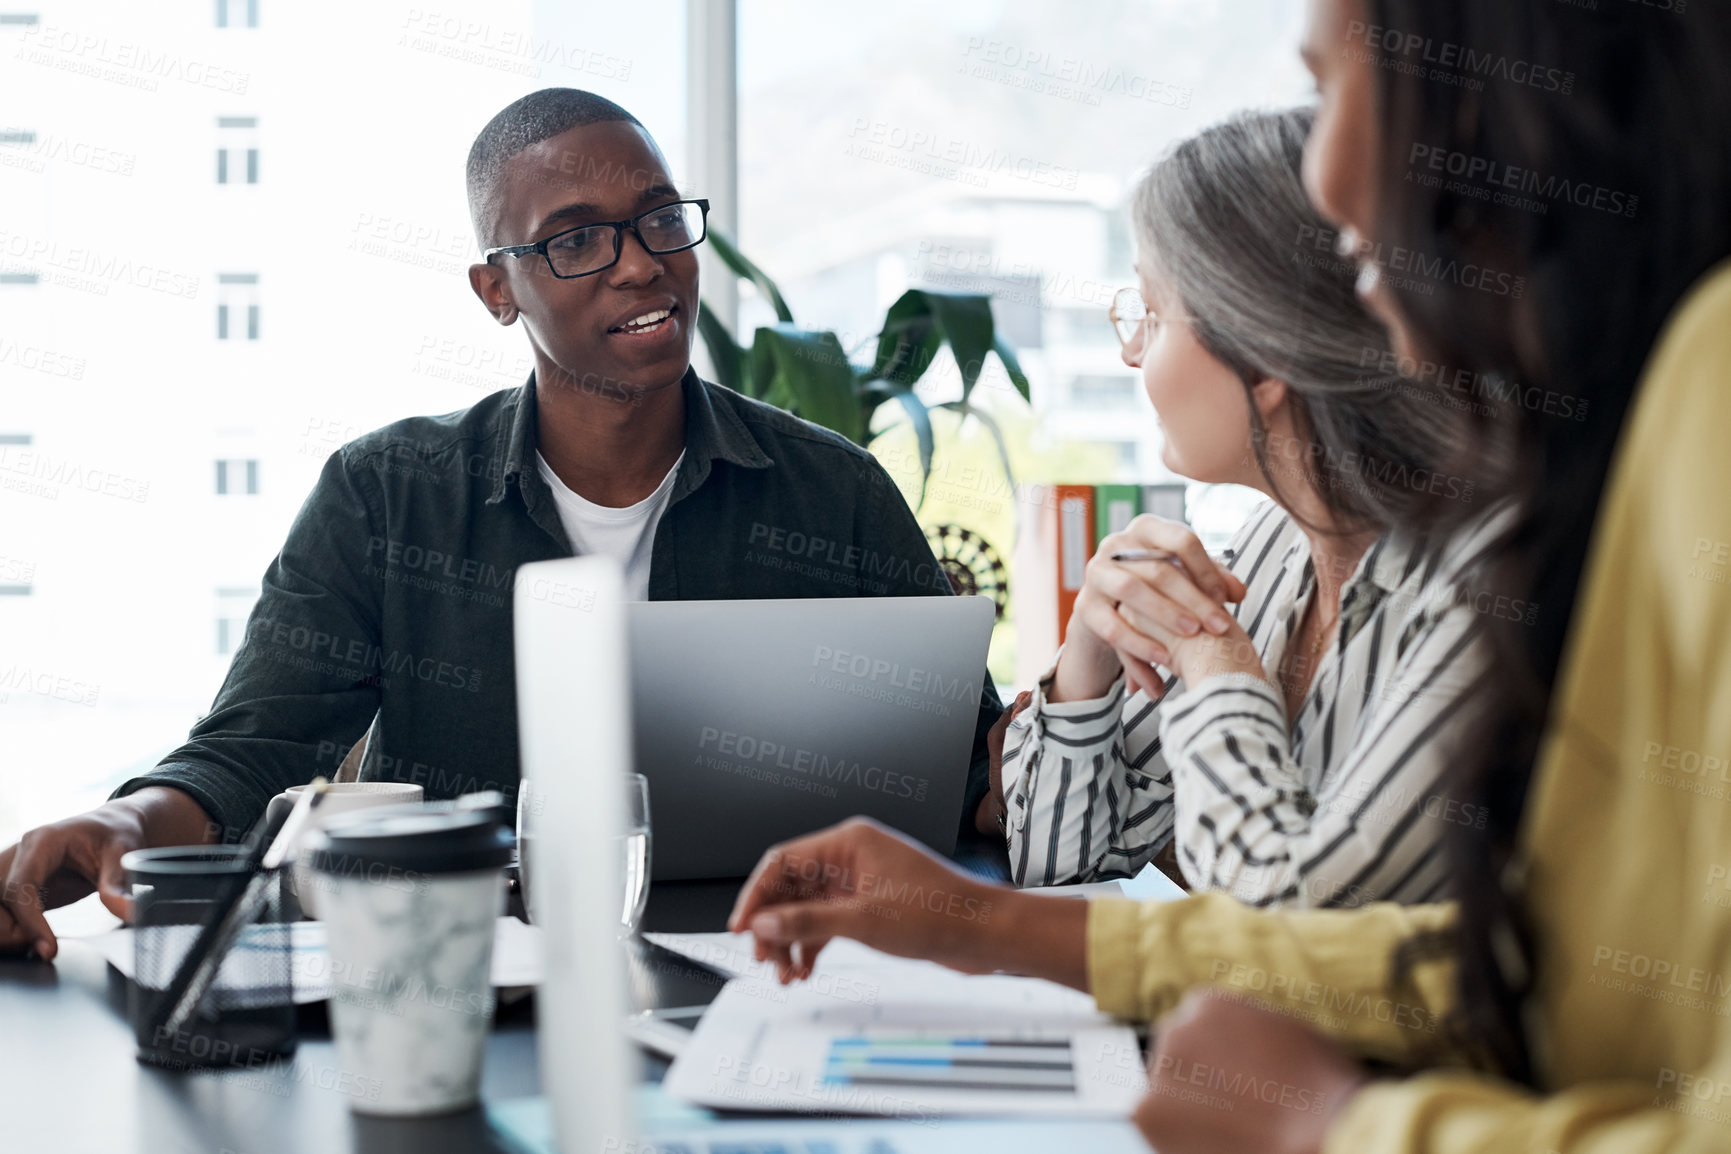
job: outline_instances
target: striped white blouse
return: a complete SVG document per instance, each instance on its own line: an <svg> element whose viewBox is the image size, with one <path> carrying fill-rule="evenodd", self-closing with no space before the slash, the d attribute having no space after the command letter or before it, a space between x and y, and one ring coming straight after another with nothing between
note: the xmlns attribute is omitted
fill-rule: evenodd
<svg viewBox="0 0 1731 1154"><path fill-rule="evenodd" d="M1171 678L1160 701L1138 692L1126 699L1122 676L1105 696L1091 701L1049 702L1050 671L1006 738L1003 768L1010 864L1018 885L1043 885L1135 875L1167 842L1176 838L1178 862L1192 886L1226 890L1255 905L1352 906L1372 901L1425 902L1446 894L1443 835L1450 822L1482 826L1484 816L1443 796L1437 787L1449 756L1449 730L1485 660L1469 629L1476 611L1528 617L1534 609L1517 601L1474 605L1460 587L1461 576L1499 521L1485 518L1436 549L1418 550L1389 534L1372 545L1342 590L1339 635L1320 660L1297 719L1290 724L1278 686L1250 674L1219 674L1189 688ZM1307 539L1288 515L1271 501L1254 513L1227 551L1226 564L1248 587L1244 601L1234 608L1272 677L1316 587Z"/></svg>

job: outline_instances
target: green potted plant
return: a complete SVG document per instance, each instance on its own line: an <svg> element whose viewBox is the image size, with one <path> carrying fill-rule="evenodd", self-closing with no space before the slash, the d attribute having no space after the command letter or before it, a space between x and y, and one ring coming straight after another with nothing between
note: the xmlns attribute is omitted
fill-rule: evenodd
<svg viewBox="0 0 1731 1154"><path fill-rule="evenodd" d="M700 306L699 325L718 383L823 426L864 447L892 424L873 431L873 418L879 407L893 401L906 413L916 436L922 473L921 502L929 479L935 447L930 409L949 410L980 422L994 438L1006 478L1014 480L1005 439L993 417L970 401L988 355L996 354L1017 392L1027 401L1030 387L1013 350L996 333L989 295L909 289L887 311L869 362L854 362L834 332L799 328L777 285L726 238L712 230L707 239L721 261L737 276L753 283L774 311L778 323L757 328L749 346L742 346L706 306ZM963 380L961 399L928 407L914 389L947 344Z"/></svg>

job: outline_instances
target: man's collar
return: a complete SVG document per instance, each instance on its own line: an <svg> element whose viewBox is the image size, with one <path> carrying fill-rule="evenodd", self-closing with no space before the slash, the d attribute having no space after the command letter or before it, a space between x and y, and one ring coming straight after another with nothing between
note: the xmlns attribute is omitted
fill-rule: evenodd
<svg viewBox="0 0 1731 1154"><path fill-rule="evenodd" d="M731 405L714 397L713 389L690 367L680 382L684 405L685 455L671 500L676 500L700 486L707 477L716 459L744 468L763 468L774 464ZM500 418L494 449L494 487L486 503L495 504L503 500L509 484L526 476L538 476L535 466L538 432L535 374L532 370L527 382L506 399Z"/></svg>

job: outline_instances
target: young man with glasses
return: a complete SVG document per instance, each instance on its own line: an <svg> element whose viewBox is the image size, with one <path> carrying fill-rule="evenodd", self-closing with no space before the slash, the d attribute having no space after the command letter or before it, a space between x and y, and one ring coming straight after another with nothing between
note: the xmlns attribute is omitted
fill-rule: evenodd
<svg viewBox="0 0 1731 1154"><path fill-rule="evenodd" d="M471 287L500 325L522 324L535 359L531 380L455 414L405 419L360 438L333 454L264 579L261 596L216 702L185 744L96 810L34 831L0 857L0 948L56 949L41 911L98 888L112 910L125 911L120 854L136 847L236 838L258 819L274 793L331 774L370 726L361 777L422 783L429 798L516 785L519 776L510 610L518 565L580 553L616 556L636 598L668 600L949 594L949 585L897 488L872 456L833 433L699 379L688 363L699 309L697 246L705 238L706 201L681 199L655 141L626 110L584 91L549 88L522 98L498 114L477 137L467 163L468 200L485 259L468 270ZM986 734L1002 709L986 678L962 824L969 831L987 783Z"/></svg>

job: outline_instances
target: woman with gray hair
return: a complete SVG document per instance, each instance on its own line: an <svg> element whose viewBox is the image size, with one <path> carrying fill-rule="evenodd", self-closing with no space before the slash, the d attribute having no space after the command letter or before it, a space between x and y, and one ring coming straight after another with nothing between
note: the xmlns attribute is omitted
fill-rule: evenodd
<svg viewBox="0 0 1731 1154"><path fill-rule="evenodd" d="M1481 516L1447 540L1423 540L1401 532L1422 502L1473 500L1473 485L1444 471L1462 426L1445 390L1403 387L1382 327L1357 300L1354 263L1335 256L1332 233L1309 204L1299 176L1310 111L1243 114L1181 143L1142 180L1133 202L1140 290L1121 290L1113 309L1126 363L1139 369L1165 435L1165 464L1195 481L1245 484L1269 496L1217 562L1184 524L1143 516L1102 541L1090 563L1058 658L1009 727L997 794L1015 882L1035 886L1133 875L1170 843L1186 880L1259 905L1337 906L1436 899L1448 886L1441 847L1447 825L1476 819L1438 794L1451 726L1484 662L1470 635L1475 608L1460 590L1489 523Z"/></svg>

